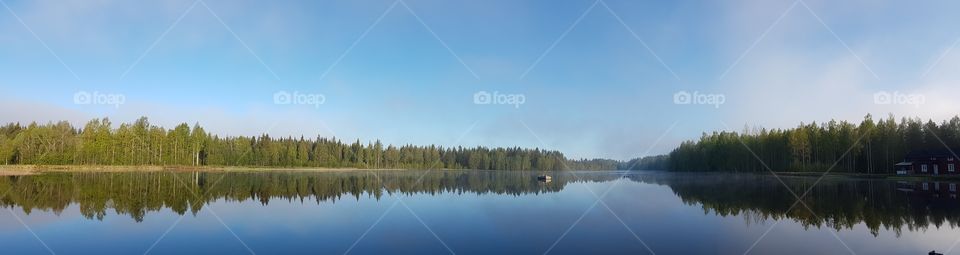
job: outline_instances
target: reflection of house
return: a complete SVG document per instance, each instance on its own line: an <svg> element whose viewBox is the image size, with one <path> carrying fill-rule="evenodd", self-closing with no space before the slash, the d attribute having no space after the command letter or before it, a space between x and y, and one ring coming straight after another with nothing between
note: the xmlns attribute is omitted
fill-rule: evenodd
<svg viewBox="0 0 960 255"><path fill-rule="evenodd" d="M898 181L897 184L897 190L904 192L914 192L915 190L915 184L911 182L902 181Z"/></svg>
<svg viewBox="0 0 960 255"><path fill-rule="evenodd" d="M957 170L957 160L953 152L958 150L940 149L942 150L918 150L912 151L906 155L904 161L895 165L895 170L898 175L916 174L923 175L949 175L960 174Z"/></svg>
<svg viewBox="0 0 960 255"><path fill-rule="evenodd" d="M941 197L958 198L958 184L953 182L915 182L899 181L897 184L897 190L908 193L934 197Z"/></svg>

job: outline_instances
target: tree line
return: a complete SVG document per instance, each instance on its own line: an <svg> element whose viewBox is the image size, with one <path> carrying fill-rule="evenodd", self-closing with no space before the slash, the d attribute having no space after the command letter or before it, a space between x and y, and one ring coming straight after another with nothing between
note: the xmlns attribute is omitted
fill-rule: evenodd
<svg viewBox="0 0 960 255"><path fill-rule="evenodd" d="M617 169L620 162L606 159L568 159L558 151L520 148L454 147L405 145L401 146L384 145L379 140L363 144L359 140L349 143L334 138L272 137L267 134L256 136L220 136L208 133L198 123L191 128L186 122L169 129L151 124L145 116L131 123L122 123L117 127L107 118L95 119L78 128L65 121L44 124L32 123L28 125L10 123L0 127L0 161L5 164L54 165L111 165L202 166L288 167L366 168L377 169L466 169L489 170L604 170Z"/></svg>
<svg viewBox="0 0 960 255"><path fill-rule="evenodd" d="M893 165L903 160L907 153L913 150L929 150L949 148L960 148L960 116L939 123L929 120L925 122L918 118L902 118L898 121L891 115L876 122L869 113L859 124L842 121L831 121L824 123L801 124L795 128L783 129L748 129L740 133L727 131L706 133L697 141L686 141L669 153L669 158L661 168L677 171L719 171L742 172L766 172L768 168L774 171L797 171L820 172L824 171L858 173L894 173Z"/></svg>

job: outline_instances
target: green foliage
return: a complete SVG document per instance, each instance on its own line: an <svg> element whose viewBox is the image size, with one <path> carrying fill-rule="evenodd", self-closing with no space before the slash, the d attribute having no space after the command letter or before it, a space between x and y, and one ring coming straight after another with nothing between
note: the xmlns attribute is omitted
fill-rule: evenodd
<svg viewBox="0 0 960 255"><path fill-rule="evenodd" d="M619 169L630 170L664 170L668 169L669 163L669 156L665 155L659 155L655 156L651 156L633 159L626 162L622 163Z"/></svg>
<svg viewBox="0 0 960 255"><path fill-rule="evenodd" d="M396 169L464 169L493 170L609 170L616 169L619 162L611 160L592 159L568 160L561 152L536 149L473 147L475 148L406 145L402 146L384 145L379 141L365 144L358 140L348 144L334 138L318 137L312 140L299 137L274 138L266 134L256 137L221 137L209 134L198 123L191 127L184 122L169 130L150 124L144 116L132 123L122 123L116 129L108 118L90 120L82 129L76 129L66 122L43 124L31 123L27 128L15 123L0 127L0 160L5 164L66 165L74 164L87 165L127 165L305 167Z"/></svg>
<svg viewBox="0 0 960 255"><path fill-rule="evenodd" d="M892 115L875 123L871 115L867 115L860 124L832 121L820 124L802 124L793 129L749 130L742 133L732 132L715 132L711 134L703 134L699 141L686 141L669 154L669 169L676 171L719 171L742 172L766 172L768 167L774 171L802 171L819 172L823 171L861 173L893 173L893 165L903 160L905 155L912 150L954 148L960 147L960 116L938 124L932 121L923 122L919 119L902 118L898 123Z"/></svg>

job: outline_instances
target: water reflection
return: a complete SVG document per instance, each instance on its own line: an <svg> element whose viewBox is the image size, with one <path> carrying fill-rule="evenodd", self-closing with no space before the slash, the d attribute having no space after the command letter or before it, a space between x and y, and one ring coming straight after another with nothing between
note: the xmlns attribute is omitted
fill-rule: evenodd
<svg viewBox="0 0 960 255"><path fill-rule="evenodd" d="M881 229L894 231L899 237L905 228L910 231L925 230L932 226L938 228L945 225L956 227L960 221L960 202L957 198L957 183L940 181L896 181L877 179L857 179L838 177L826 177L818 183L814 177L780 177L798 196L813 186L803 203L791 208L796 198L782 183L772 176L759 175L703 174L694 176L681 174L676 175L633 175L628 178L637 181L666 185L687 204L701 206L704 210L722 216L741 216L756 222L787 218L795 220L807 227L829 227L837 230L850 229L861 223L865 224L875 237Z"/></svg>
<svg viewBox="0 0 960 255"><path fill-rule="evenodd" d="M538 173L502 171L446 171L371 171L325 172L270 171L254 172L131 172L107 173L65 173L59 172L25 176L8 176L0 179L0 191L10 190L0 201L0 205L7 207L19 207L28 214L34 210L48 210L59 214L71 204L78 204L82 215L88 218L103 219L109 210L128 215L141 222L148 212L169 208L180 215L189 212L196 214L207 204L217 200L236 201L257 200L264 205L275 199L323 202L348 198L359 199L366 197L378 199L391 194L420 194L461 193L515 195L561 191L568 183L584 181L608 181L620 177L613 174L558 174L549 182L537 181Z"/></svg>
<svg viewBox="0 0 960 255"><path fill-rule="evenodd" d="M71 205L77 205L82 215L90 219L102 220L110 211L142 221L148 213L167 208L179 214L196 214L206 205L218 200L233 201L258 201L265 206L275 199L305 203L357 199L378 199L393 194L484 194L517 195L559 192L572 183L583 182L608 182L620 178L620 173L581 172L577 173L554 173L550 182L538 181L537 176L543 173L494 171L382 171L304 172L137 172L113 173L48 173L30 176L11 176L0 178L0 191L10 190L0 201L1 206L21 209L28 214L35 210L51 211L59 214ZM785 219L796 220L806 227L848 229L862 223L876 236L881 229L892 230L899 235L905 230L914 231L947 225L955 228L960 220L960 201L957 197L957 182L897 181L827 177L814 187L804 201L810 210L801 205L789 210L796 199L775 177L760 175L708 174L677 174L644 172L626 174L625 181L668 186L685 205L702 207L704 212L720 216L739 216L754 222ZM816 178L804 177L783 177L784 182L799 194L814 185Z"/></svg>

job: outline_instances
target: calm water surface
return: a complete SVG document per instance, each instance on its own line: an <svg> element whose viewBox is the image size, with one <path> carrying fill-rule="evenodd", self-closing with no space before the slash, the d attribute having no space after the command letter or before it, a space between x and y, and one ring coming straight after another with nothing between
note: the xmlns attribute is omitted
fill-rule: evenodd
<svg viewBox="0 0 960 255"><path fill-rule="evenodd" d="M48 173L32 176L0 177L1 204L6 208L0 217L0 248L3 254L68 254L97 252L111 254L206 254L210 253L417 254L647 254L767 254L926 254L929 250L948 251L960 237L960 204L955 183L826 178L814 187L815 177L783 177L787 185L799 194L813 186L804 202L793 207L795 198L778 180L769 176L721 174L675 174L656 172L555 172L553 182L537 182L536 173L484 171L355 171L351 172L131 173Z"/></svg>

